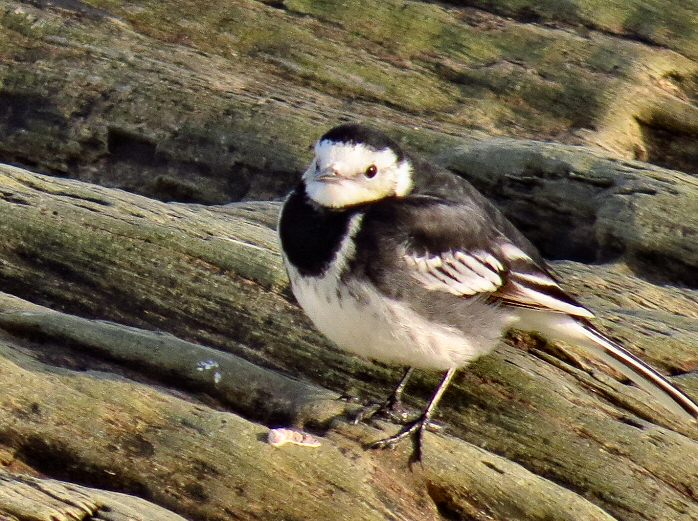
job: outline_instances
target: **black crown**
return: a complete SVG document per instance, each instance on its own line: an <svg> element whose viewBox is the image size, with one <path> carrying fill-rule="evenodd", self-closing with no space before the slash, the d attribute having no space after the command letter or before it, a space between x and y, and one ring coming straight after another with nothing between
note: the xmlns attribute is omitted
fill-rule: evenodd
<svg viewBox="0 0 698 521"><path fill-rule="evenodd" d="M331 129L322 136L319 141L329 141L338 143L357 144L365 145L377 151L383 150L387 148L393 151L400 160L404 159L405 155L401 148L397 143L382 132L372 128L357 124L342 124Z"/></svg>

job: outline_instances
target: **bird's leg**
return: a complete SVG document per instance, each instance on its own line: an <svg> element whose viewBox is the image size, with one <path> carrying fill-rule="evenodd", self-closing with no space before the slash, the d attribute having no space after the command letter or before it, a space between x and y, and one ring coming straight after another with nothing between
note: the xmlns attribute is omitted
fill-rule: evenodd
<svg viewBox="0 0 698 521"><path fill-rule="evenodd" d="M427 429L431 421L431 417L443 394L447 388L456 371L456 368L451 368L447 372L436 390L424 412L418 419L406 425L395 435L378 441L372 444L369 448L383 448L392 447L402 440L413 435L413 452L410 458L410 462L417 462L421 461L423 436L425 429Z"/></svg>
<svg viewBox="0 0 698 521"><path fill-rule="evenodd" d="M379 412L387 415L392 418L398 417L403 420L408 411L403 407L401 397L403 392L414 370L414 367L408 367L396 388L379 410Z"/></svg>
<svg viewBox="0 0 698 521"><path fill-rule="evenodd" d="M408 367L405 372L402 378L397 386L385 402L378 404L373 403L363 408L352 421L356 424L369 419L376 415L382 415L394 420L404 423L408 414L402 405L401 396L406 386L408 381L414 370L412 367Z"/></svg>

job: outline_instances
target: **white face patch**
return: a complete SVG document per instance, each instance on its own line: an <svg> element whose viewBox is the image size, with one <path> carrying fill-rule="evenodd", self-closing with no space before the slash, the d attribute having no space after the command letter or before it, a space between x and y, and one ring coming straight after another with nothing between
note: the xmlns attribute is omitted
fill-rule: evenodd
<svg viewBox="0 0 698 521"><path fill-rule="evenodd" d="M322 206L334 208L340 208L373 201L387 197L407 195L413 186L411 164L405 159L399 161L397 155L389 148L377 151L365 145L360 144L340 143L325 140L317 143L315 150L315 158L303 176L309 197ZM373 177L365 176L366 170L373 165L378 171Z"/></svg>

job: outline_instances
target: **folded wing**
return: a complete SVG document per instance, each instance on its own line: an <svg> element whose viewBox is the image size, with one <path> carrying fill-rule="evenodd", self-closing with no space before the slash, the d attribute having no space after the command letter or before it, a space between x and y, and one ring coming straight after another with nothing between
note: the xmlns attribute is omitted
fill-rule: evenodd
<svg viewBox="0 0 698 521"><path fill-rule="evenodd" d="M402 259L411 276L419 281L426 289L446 292L459 296L470 296L483 295L508 305L568 314L581 317L593 317L592 313L564 292L548 270L537 265L529 256L516 246L508 242L500 241L487 249L453 249L443 252L426 252L417 253L407 250L402 254Z"/></svg>

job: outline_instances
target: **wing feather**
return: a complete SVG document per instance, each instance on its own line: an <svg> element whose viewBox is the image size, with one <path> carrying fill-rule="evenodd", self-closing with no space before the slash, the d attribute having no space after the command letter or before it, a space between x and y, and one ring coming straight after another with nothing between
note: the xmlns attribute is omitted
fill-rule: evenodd
<svg viewBox="0 0 698 521"><path fill-rule="evenodd" d="M593 317L592 313L564 292L550 273L536 264L526 253L510 243L505 242L490 251L479 250L467 251L460 249L437 253L429 252L421 255L405 252L402 257L410 275L421 283L427 290L448 292L454 295L466 297L483 295L507 305L565 313L580 317Z"/></svg>

